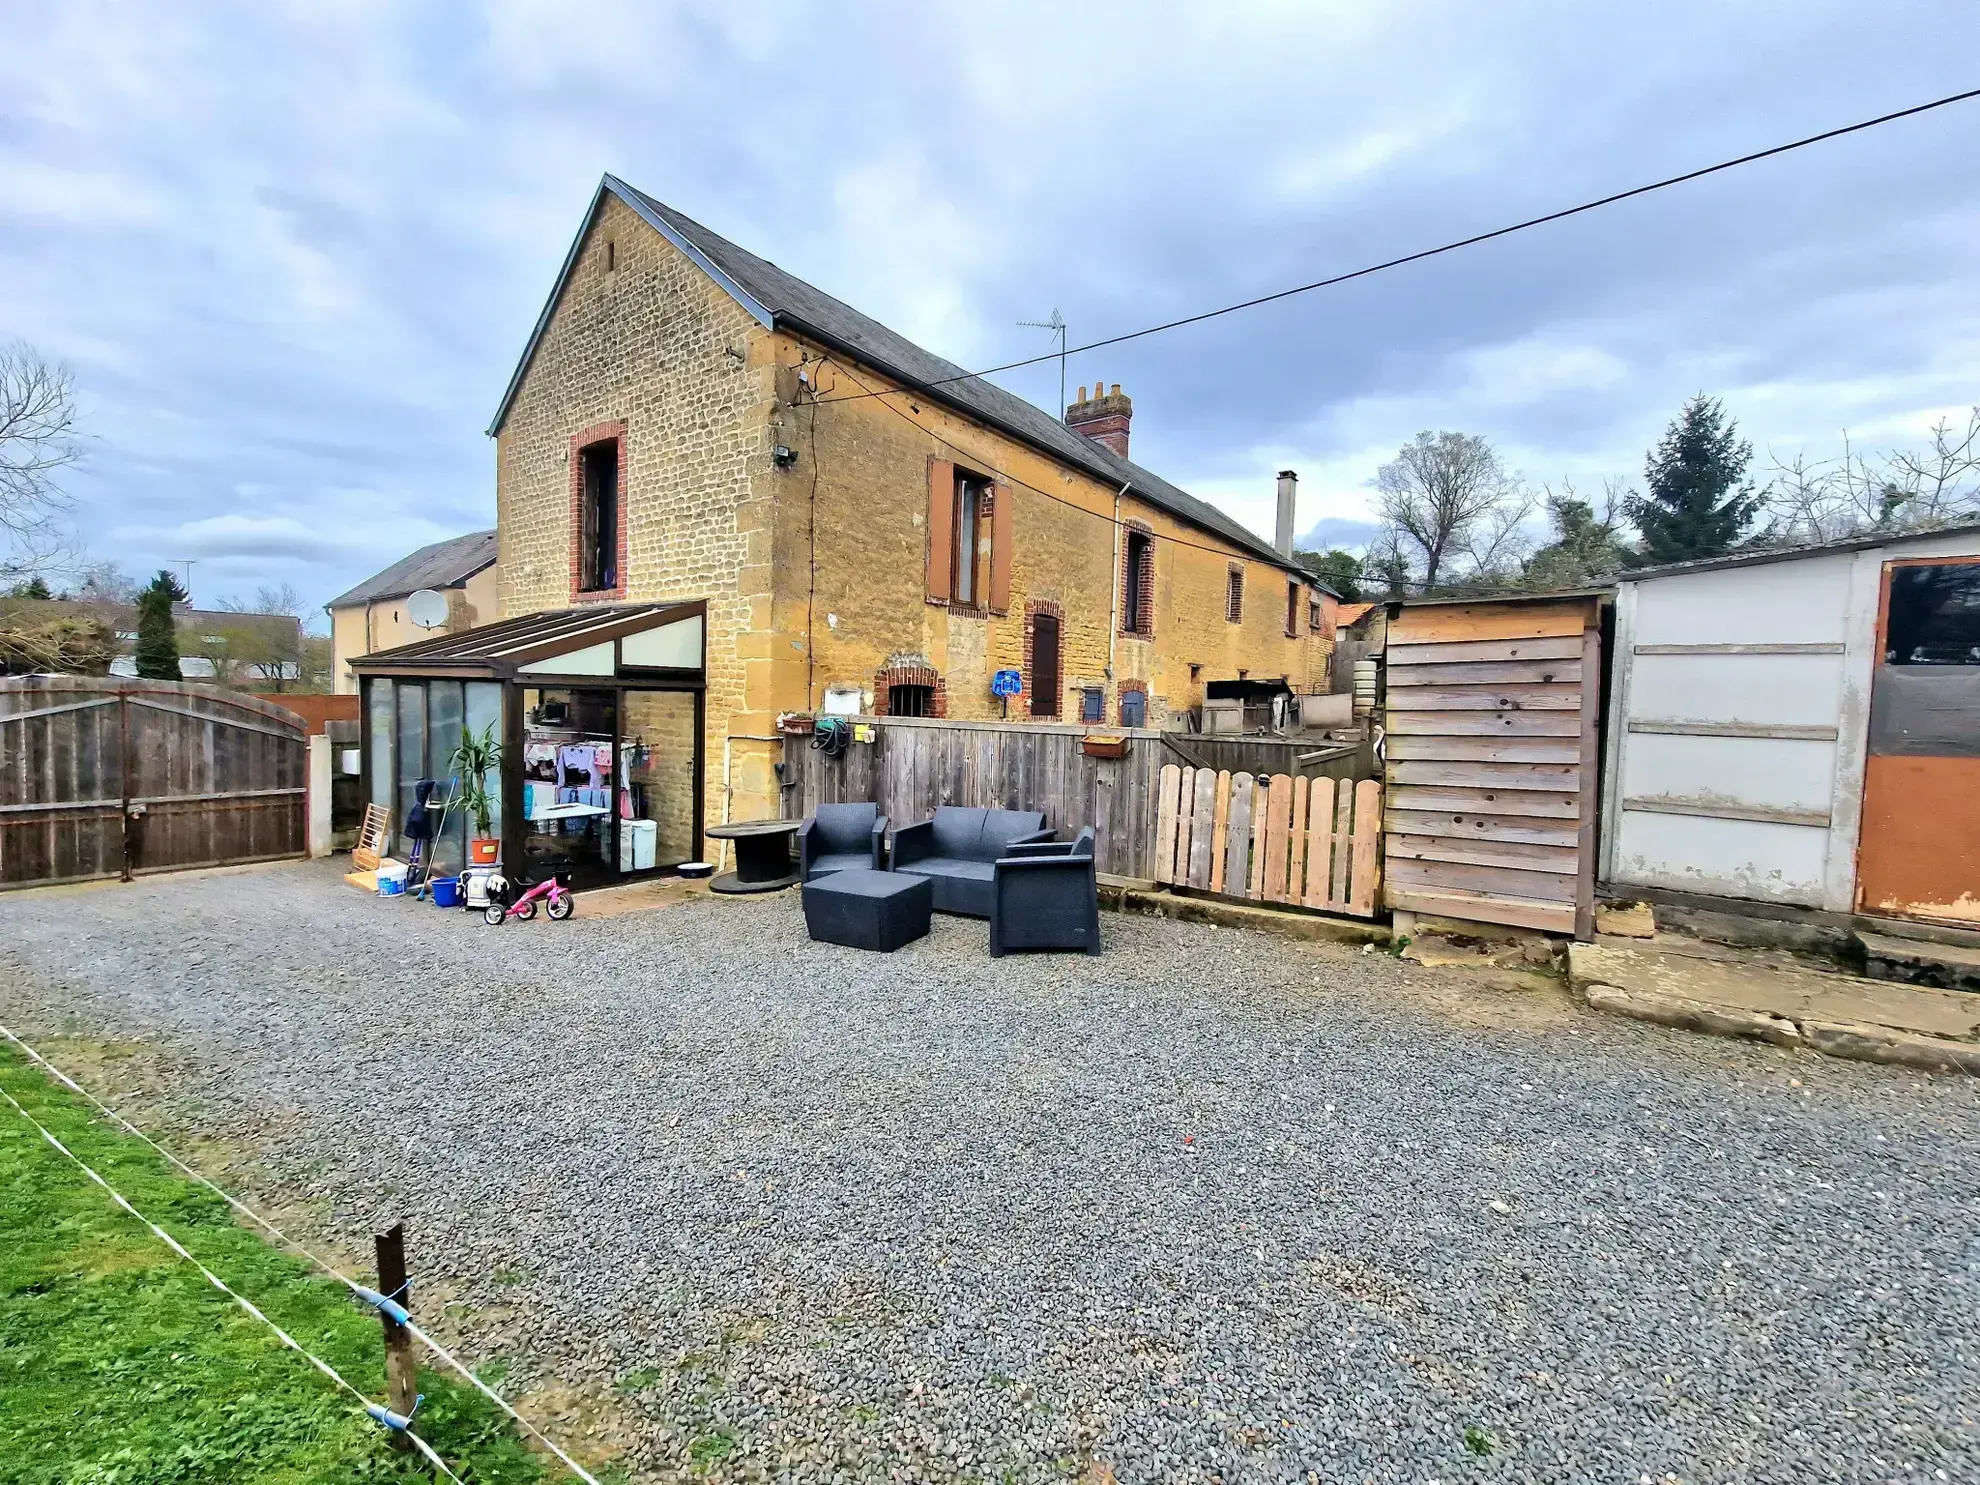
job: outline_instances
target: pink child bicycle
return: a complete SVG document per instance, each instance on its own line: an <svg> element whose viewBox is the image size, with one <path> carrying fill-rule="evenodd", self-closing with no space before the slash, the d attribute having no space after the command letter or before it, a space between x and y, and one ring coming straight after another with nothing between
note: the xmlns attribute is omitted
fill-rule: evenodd
<svg viewBox="0 0 1980 1485"><path fill-rule="evenodd" d="M534 917L538 900L543 901L548 917L558 921L567 920L574 914L576 895L570 890L568 874L554 873L545 879L530 886L512 904L491 900L483 912L484 921L490 925L499 925L513 918L526 921Z"/></svg>

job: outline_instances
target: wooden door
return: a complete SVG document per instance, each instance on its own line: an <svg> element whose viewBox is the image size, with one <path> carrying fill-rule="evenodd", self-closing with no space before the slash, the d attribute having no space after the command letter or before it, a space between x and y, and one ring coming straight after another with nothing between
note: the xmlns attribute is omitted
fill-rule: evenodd
<svg viewBox="0 0 1980 1485"><path fill-rule="evenodd" d="M1913 559L1885 564L1879 622L1879 657L1874 676L1858 857L1857 900L1858 910L1980 926L1980 557Z"/></svg>

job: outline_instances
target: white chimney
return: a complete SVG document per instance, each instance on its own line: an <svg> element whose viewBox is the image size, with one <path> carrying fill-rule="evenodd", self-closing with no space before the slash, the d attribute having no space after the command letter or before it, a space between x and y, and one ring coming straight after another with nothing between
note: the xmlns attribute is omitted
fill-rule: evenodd
<svg viewBox="0 0 1980 1485"><path fill-rule="evenodd" d="M1291 558L1294 550L1297 473L1291 470L1281 470L1277 477L1277 514L1275 547L1283 557Z"/></svg>

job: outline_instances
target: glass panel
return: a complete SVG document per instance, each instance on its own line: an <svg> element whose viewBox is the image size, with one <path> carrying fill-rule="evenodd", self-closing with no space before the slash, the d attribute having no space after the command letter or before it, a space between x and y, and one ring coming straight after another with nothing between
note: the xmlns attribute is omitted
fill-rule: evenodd
<svg viewBox="0 0 1980 1485"><path fill-rule="evenodd" d="M492 737L498 744L504 740L504 730L502 716L503 685L499 682L466 682L464 727L478 736L486 729L492 729ZM501 839L502 804L501 769L500 765L488 771L486 779L490 812L489 838ZM464 827L474 832L475 821L464 818Z"/></svg>
<svg viewBox="0 0 1980 1485"><path fill-rule="evenodd" d="M391 680L369 679L365 683L367 690L366 724L370 749L370 772L367 801L395 810L395 740L394 684Z"/></svg>
<svg viewBox="0 0 1980 1485"><path fill-rule="evenodd" d="M1948 563L1891 568L1885 661L1890 665L1980 666L1980 563Z"/></svg>
<svg viewBox="0 0 1980 1485"><path fill-rule="evenodd" d="M463 719L463 689L460 681L438 679L427 682L428 700L427 775L441 783L434 796L437 800L458 801L459 787L453 760L461 739ZM465 821L457 802L453 802L438 821L429 859L431 875L451 875L459 870L465 859Z"/></svg>
<svg viewBox="0 0 1980 1485"><path fill-rule="evenodd" d="M692 858L694 846L694 793L696 773L696 745L693 694L679 692L631 691L625 693L621 725L621 752L625 775L621 798L619 865L626 872L672 867Z"/></svg>
<svg viewBox="0 0 1980 1485"><path fill-rule="evenodd" d="M526 827L522 872L533 880L552 870L570 872L580 887L617 879L617 864L614 855L617 734L614 693L603 689L529 689L523 692L525 716L522 770Z"/></svg>
<svg viewBox="0 0 1980 1485"><path fill-rule="evenodd" d="M394 811L394 831L401 836L416 801L415 784L421 777L425 759L425 687L422 683L406 682L395 685L397 721L397 769Z"/></svg>

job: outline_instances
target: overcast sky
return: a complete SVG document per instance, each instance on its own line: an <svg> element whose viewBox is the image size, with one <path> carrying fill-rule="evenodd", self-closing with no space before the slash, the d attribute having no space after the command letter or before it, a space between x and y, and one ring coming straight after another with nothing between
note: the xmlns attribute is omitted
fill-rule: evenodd
<svg viewBox="0 0 1980 1485"><path fill-rule="evenodd" d="M1948 3L1397 3L711 5L494 0L445 19L427 4L0 2L0 340L24 339L76 372L90 453L71 480L92 553L139 573L187 557L202 602L286 579L316 604L421 543L493 522L492 444L482 432L601 172L613 172L959 363L978 366L1049 348L1016 322L1063 311L1078 342L1310 279L1976 84L1980 6ZM1532 481L1638 476L1643 452L1688 393L1720 394L1762 451L1909 441L1938 414L1980 401L1980 104L1967 104L1377 278L1074 360L1071 382L1119 381L1135 400L1134 457L1269 534L1274 470L1301 471L1301 524L1365 517L1374 468L1422 428L1484 433ZM1003 379L1046 407L1057 399L1055 367Z"/></svg>

